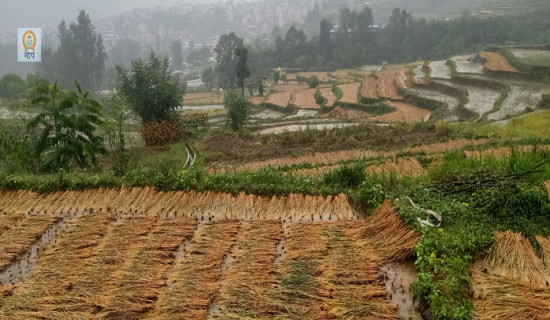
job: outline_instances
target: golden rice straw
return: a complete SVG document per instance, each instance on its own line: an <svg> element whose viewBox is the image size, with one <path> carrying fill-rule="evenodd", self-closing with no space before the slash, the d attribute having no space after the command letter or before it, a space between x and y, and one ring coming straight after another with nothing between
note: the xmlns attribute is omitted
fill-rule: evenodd
<svg viewBox="0 0 550 320"><path fill-rule="evenodd" d="M105 231L113 216L109 214L89 214L76 219L70 222L70 226L52 247L48 249L40 256L32 273L20 286L16 288L13 295L4 299L0 313L11 319L28 319L32 317L40 318L43 310L34 307L42 300L58 294L66 290L67 286L78 279L79 274L88 259L92 257L95 250L101 241Z"/></svg>
<svg viewBox="0 0 550 320"><path fill-rule="evenodd" d="M132 255L133 251L147 235L155 222L155 218L133 217L122 217L113 227L108 229L102 241L96 249L93 256L87 262L76 278L71 284L69 290L35 300L34 307L41 310L43 316L54 319L67 318L91 318L105 296L109 294L118 284L116 273Z"/></svg>
<svg viewBox="0 0 550 320"><path fill-rule="evenodd" d="M365 220L361 220L357 222L361 227L356 230L363 239L374 247L379 257L386 263L394 263L403 261L412 253L412 249L416 246L419 240L419 236L417 232L405 226L399 217L399 213L391 201L387 200L378 208Z"/></svg>
<svg viewBox="0 0 550 320"><path fill-rule="evenodd" d="M180 246L193 237L196 227L196 220L191 218L162 218L145 240L141 242L137 251L130 261L123 266L117 276L118 280L116 288L104 296L105 302L105 310L102 314L102 318L111 319L133 319L144 318L146 314L154 312L155 301L160 293L165 287L165 278L170 267L175 261L174 255Z"/></svg>
<svg viewBox="0 0 550 320"><path fill-rule="evenodd" d="M550 237L547 237L537 236L536 239L539 244L540 248L540 250L539 255L542 261L546 271L546 274L550 276Z"/></svg>
<svg viewBox="0 0 550 320"><path fill-rule="evenodd" d="M398 320L397 306L389 303L385 298L386 292L384 283L381 278L379 269L381 262L372 246L364 242L360 234L352 231L358 227L355 221L342 221L334 223L325 223L325 229L324 234L328 237L329 253L322 263L324 271L320 279L328 289L332 287L331 296L335 297L330 303L330 311L338 320L349 317L358 318L391 319Z"/></svg>
<svg viewBox="0 0 550 320"><path fill-rule="evenodd" d="M521 234L510 231L504 232L494 232L496 240L494 245L490 249L485 261L485 266L489 269L490 274L505 277L510 279L514 279L544 286L548 283L549 279L542 262L537 256L529 240L522 236Z"/></svg>
<svg viewBox="0 0 550 320"><path fill-rule="evenodd" d="M231 263L222 279L220 292L215 302L220 311L209 314L212 319L266 319L276 311L268 297L268 291L277 283L274 273L274 267L273 263L277 254L277 243L282 239L282 226L280 221L267 221L244 222L231 255Z"/></svg>
<svg viewBox="0 0 550 320"><path fill-rule="evenodd" d="M425 174L426 170L422 166L417 160L416 158L412 158L406 159L400 158L395 161L388 161L380 165L370 166L365 169L365 172L369 175L387 175L394 174L397 176L404 176L408 175L416 177Z"/></svg>
<svg viewBox="0 0 550 320"><path fill-rule="evenodd" d="M225 221L223 222L207 222L202 224L187 249L182 262L175 265L168 275L169 286L160 294L156 306L155 314L161 319L204 319L208 314L211 303L220 289L219 281L221 277L223 263L236 239L240 223L236 221Z"/></svg>
<svg viewBox="0 0 550 320"><path fill-rule="evenodd" d="M26 217L23 213L17 213L15 214L1 214L0 217L0 238L1 240L3 234L7 231L19 225L22 220Z"/></svg>
<svg viewBox="0 0 550 320"><path fill-rule="evenodd" d="M550 200L550 180L545 182L544 181L544 185L548 193L549 197Z"/></svg>
<svg viewBox="0 0 550 320"><path fill-rule="evenodd" d="M4 271L7 267L15 261L18 256L28 250L32 244L36 242L48 228L58 221L60 220L60 218L52 215L31 215L12 228L8 230L0 236L0 271Z"/></svg>

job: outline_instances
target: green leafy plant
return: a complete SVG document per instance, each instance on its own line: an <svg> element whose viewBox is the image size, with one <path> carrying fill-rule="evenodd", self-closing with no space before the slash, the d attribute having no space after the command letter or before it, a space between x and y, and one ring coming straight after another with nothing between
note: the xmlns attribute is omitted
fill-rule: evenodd
<svg viewBox="0 0 550 320"><path fill-rule="evenodd" d="M224 102L224 106L228 111L228 124L232 130L237 131L243 127L245 123L248 113L248 103L244 97L234 90L231 90L225 93Z"/></svg>
<svg viewBox="0 0 550 320"><path fill-rule="evenodd" d="M29 122L28 129L34 132L39 131L39 137L34 147L35 155L40 158L42 171L56 171L60 169L69 169L73 162L84 169L97 161L96 155L106 153L103 143L103 138L96 134L97 127L103 123L100 117L102 106L96 101L89 97L89 92L84 92L76 82L77 92L68 91L64 92L58 87L57 82L53 85L33 88L32 90L37 96L30 101L33 106L40 106L46 111L39 114Z"/></svg>

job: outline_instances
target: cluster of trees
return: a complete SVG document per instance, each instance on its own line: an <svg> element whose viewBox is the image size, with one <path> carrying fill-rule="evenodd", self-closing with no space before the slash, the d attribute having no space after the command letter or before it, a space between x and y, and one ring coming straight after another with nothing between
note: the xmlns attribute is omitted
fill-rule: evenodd
<svg viewBox="0 0 550 320"><path fill-rule="evenodd" d="M85 11L81 11L77 18L77 22L69 25L63 20L58 28L60 45L55 51L50 48L46 48L43 53L41 66L44 76L50 80L56 79L63 85L67 87L76 81L91 90L98 90L103 83L103 80L107 55L104 48L102 36L96 32L89 16Z"/></svg>
<svg viewBox="0 0 550 320"><path fill-rule="evenodd" d="M550 35L546 24L516 16L482 18L467 16L449 20L436 20L414 19L409 12L396 8L383 28L374 25L372 10L368 7L360 11L342 10L337 24L325 19L319 23L320 31L319 35L308 40L305 31L293 26L282 36L277 37L272 45L264 46L257 45L249 47L252 70L257 71L280 66L303 68L341 68L358 66L364 64L401 63L419 60L428 60L443 59L455 54L476 52L488 44L499 44L522 43L538 41L550 41Z"/></svg>

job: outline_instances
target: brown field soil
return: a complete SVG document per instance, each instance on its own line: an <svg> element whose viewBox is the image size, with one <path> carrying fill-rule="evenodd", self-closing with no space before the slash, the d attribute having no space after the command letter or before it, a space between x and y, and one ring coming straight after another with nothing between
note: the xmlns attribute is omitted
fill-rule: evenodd
<svg viewBox="0 0 550 320"><path fill-rule="evenodd" d="M350 83L352 84L347 84L339 85L339 88L342 90L343 94L341 101L345 103L357 103L358 92L359 86L360 88L361 83Z"/></svg>
<svg viewBox="0 0 550 320"><path fill-rule="evenodd" d="M291 93L287 92L278 92L270 95L266 101L266 103L267 103L279 106L285 108L287 107L291 99Z"/></svg>
<svg viewBox="0 0 550 320"><path fill-rule="evenodd" d="M294 98L291 102L291 104L293 104L297 106L301 109L320 109L321 107L316 102L314 96L316 92L316 89L307 89L296 93Z"/></svg>
<svg viewBox="0 0 550 320"><path fill-rule="evenodd" d="M387 161L383 164L372 166L367 167L365 171L368 175L385 175L408 176L418 176L422 175L426 173L426 171L415 158L403 159L405 158L400 158L396 160Z"/></svg>
<svg viewBox="0 0 550 320"><path fill-rule="evenodd" d="M381 96L379 96L378 85L378 81L377 79L373 77L368 76L363 80L363 84L361 93L364 98L373 99L377 99ZM356 103L357 99L355 99Z"/></svg>
<svg viewBox="0 0 550 320"><path fill-rule="evenodd" d="M510 231L504 232L495 232L496 241L485 258L473 264L470 272L472 276L474 293L474 306L477 318L482 319L546 319L550 311L550 294L548 287L550 272L548 261L550 250L550 239L536 236L536 238L540 246L540 257L536 254L529 240L521 235Z"/></svg>
<svg viewBox="0 0 550 320"><path fill-rule="evenodd" d="M401 70L392 70L390 71L382 71L377 73L379 78L377 84L378 82L378 96L394 100L403 100L402 96L398 94L394 84L395 83L400 86L403 86L401 80ZM405 83L409 80L403 78L403 83ZM407 73L406 69L404 72Z"/></svg>
<svg viewBox="0 0 550 320"><path fill-rule="evenodd" d="M326 106L331 107L333 106L336 100L336 98L333 92L332 91L332 87L329 87L325 88L321 88L320 91L323 97L327 99L327 101Z"/></svg>
<svg viewBox="0 0 550 320"><path fill-rule="evenodd" d="M250 97L249 96L248 101L254 104L255 105L259 105L265 101L266 99L267 98L260 96L256 96L258 97Z"/></svg>
<svg viewBox="0 0 550 320"><path fill-rule="evenodd" d="M284 92L293 93L301 91L309 88L308 85L302 84L304 85L294 84L276 84L278 85L273 85L272 89L276 91L277 92Z"/></svg>
<svg viewBox="0 0 550 320"><path fill-rule="evenodd" d="M396 107L397 111L392 113L372 118L373 121L386 122L386 123L397 122L411 123L418 122L422 122L427 120L432 113L428 110L424 109L402 102L387 101L386 103L391 106Z"/></svg>
<svg viewBox="0 0 550 320"><path fill-rule="evenodd" d="M482 54L487 60L484 66L487 70L493 71L510 72L520 72L516 68L512 67L506 59L505 57L498 53L492 52L482 52Z"/></svg>
<svg viewBox="0 0 550 320"><path fill-rule="evenodd" d="M229 319L237 318L260 319L286 319L302 311L303 319L342 319L351 314L368 319L398 319L398 305L390 303L383 279L384 265L399 263L410 256L419 239L418 233L404 226L394 205L387 200L366 219L331 221L324 211L307 213L318 222L292 222L285 219L246 221L232 219L213 221L167 215L163 212L155 214L139 214L130 209L94 211L75 219L50 247L41 254L34 269L24 281L14 286L1 286L0 313L6 319ZM155 197L151 190L140 190L154 196L160 207L167 203L160 192ZM310 200L293 199L292 206L298 207ZM85 193L91 197L105 192L98 190ZM186 207L183 215L192 216L192 208ZM20 202L23 208L28 203L21 198L11 203ZM139 195L135 188L126 195ZM13 199L19 195L12 192ZM51 206L61 203L54 201Z"/></svg>
<svg viewBox="0 0 550 320"><path fill-rule="evenodd" d="M184 96L184 101L192 100L197 99L202 99L212 97L217 97L218 95L214 93L210 92L189 92L191 93L186 93Z"/></svg>

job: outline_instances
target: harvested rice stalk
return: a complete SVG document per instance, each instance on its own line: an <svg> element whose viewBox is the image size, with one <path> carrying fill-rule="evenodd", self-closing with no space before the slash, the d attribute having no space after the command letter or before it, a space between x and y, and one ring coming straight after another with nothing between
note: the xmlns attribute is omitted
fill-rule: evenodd
<svg viewBox="0 0 550 320"><path fill-rule="evenodd" d="M195 218L162 218L146 239L142 241L134 257L122 268L117 276L119 280L115 289L105 296L105 310L102 314L103 319L141 319L153 309L159 293L166 284L166 276L169 268L174 262L179 247L183 252L185 243L192 238L197 226Z"/></svg>
<svg viewBox="0 0 550 320"><path fill-rule="evenodd" d="M21 213L17 213L15 214L1 214L0 217L0 236L1 238L2 234L11 229L17 226L20 222L24 220L25 216L25 215Z"/></svg>
<svg viewBox="0 0 550 320"><path fill-rule="evenodd" d="M20 223L7 231L0 236L0 271L4 270L11 264L12 264L19 255L24 252L36 241L37 241L48 228L61 219L61 218L51 215L34 214L26 218Z"/></svg>
<svg viewBox="0 0 550 320"><path fill-rule="evenodd" d="M537 236L536 239L539 244L540 248L540 256L546 271L547 275L549 275L550 277L550 237L547 237Z"/></svg>
<svg viewBox="0 0 550 320"><path fill-rule="evenodd" d="M95 251L93 257L89 259L77 278L69 284L68 290L57 295L51 295L35 300L35 307L42 309L42 316L54 319L69 318L91 318L94 313L103 308L101 302L106 294L113 291L118 284L117 270L125 264L141 241L145 238L153 226L156 218L148 217L127 217L120 218L107 232L101 243Z"/></svg>
<svg viewBox="0 0 550 320"><path fill-rule="evenodd" d="M549 197L550 200L550 181L546 181L545 183L544 181L544 185L548 193Z"/></svg>
<svg viewBox="0 0 550 320"><path fill-rule="evenodd" d="M385 286L380 275L380 261L372 246L363 242L360 234L352 231L358 225L352 221L345 221L327 225L324 234L328 237L329 255L323 260L322 267L324 271L320 277L321 283L330 284L333 289L331 293L334 299L331 304L330 311L336 319L356 318L361 319L398 319L397 306L389 303L385 297L386 293Z"/></svg>
<svg viewBox="0 0 550 320"><path fill-rule="evenodd" d="M239 227L239 221L211 222L203 223L188 247L182 262L175 265L168 276L169 285L159 296L156 307L156 314L163 319L204 319L209 313L210 305L220 289L219 281L222 273L222 265L236 239Z"/></svg>
<svg viewBox="0 0 550 320"><path fill-rule="evenodd" d="M323 223L297 223L289 226L289 233L286 238L285 259L275 265L277 285L269 295L275 308L275 319L282 319L292 318L301 319L332 319L327 306L331 298L326 287L322 288L317 278L321 271L321 261L328 255L328 240L323 234Z"/></svg>
<svg viewBox="0 0 550 320"><path fill-rule="evenodd" d="M275 311L274 307L267 298L267 293L276 282L273 263L277 254L277 243L282 239L282 226L280 221L256 221L254 222L244 222L232 254L232 262L222 280L220 293L215 303L220 310L210 314L212 319L267 319Z"/></svg>
<svg viewBox="0 0 550 320"><path fill-rule="evenodd" d="M547 319L550 312L550 295L547 289L521 281L499 276L490 275L478 267L474 267L471 273L474 284L475 291L479 293L474 297L474 303L475 315L477 319L486 320L512 320L535 319Z"/></svg>
<svg viewBox="0 0 550 320"><path fill-rule="evenodd" d="M377 254L384 263L397 263L402 261L412 254L412 249L416 246L419 240L419 235L414 230L410 229L404 225L399 217L398 211L390 200L387 200L378 208L365 220L361 222L359 229L350 232L357 232L364 241L372 245L375 249Z"/></svg>
<svg viewBox="0 0 550 320"><path fill-rule="evenodd" d="M537 257L531 244L528 239L517 233L510 231L504 232L495 232L494 234L496 239L495 244L491 247L487 256L484 261L487 269L490 274L507 278L545 286L550 282L550 278L546 272L542 261Z"/></svg>
<svg viewBox="0 0 550 320"><path fill-rule="evenodd" d="M38 260L34 270L26 281L16 288L13 295L5 299L0 314L4 315L10 319L20 319L41 318L43 311L36 302L58 294L65 291L77 278L84 265L93 255L94 251L99 244L109 224L114 216L108 212L103 214L91 214L85 215L70 222L70 227L58 240L55 245L46 250Z"/></svg>
<svg viewBox="0 0 550 320"><path fill-rule="evenodd" d="M389 175L393 174L397 176L404 176L408 175L416 177L425 174L426 170L422 166L415 158L411 158L407 159L400 158L395 161L388 161L380 165L370 166L365 169L365 172L369 175Z"/></svg>

